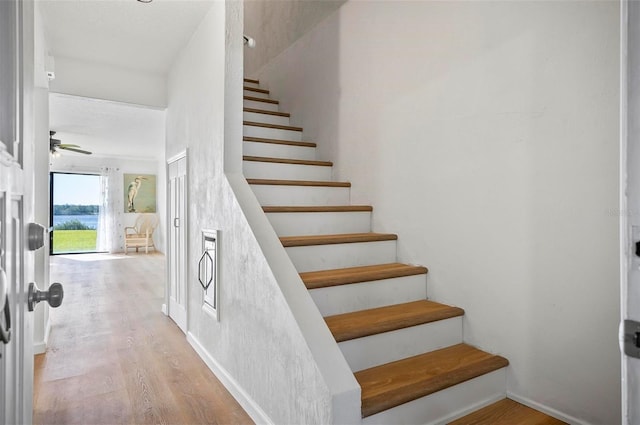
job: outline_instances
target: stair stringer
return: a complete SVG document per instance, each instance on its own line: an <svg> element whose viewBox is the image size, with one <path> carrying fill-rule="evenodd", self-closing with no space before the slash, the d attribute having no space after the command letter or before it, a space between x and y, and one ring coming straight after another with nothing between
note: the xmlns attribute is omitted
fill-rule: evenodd
<svg viewBox="0 0 640 425"><path fill-rule="evenodd" d="M225 173L226 177L264 256L317 365L318 369L330 391L332 402L330 407L333 424L361 424L361 389L340 349L301 278L248 183L243 175L238 173Z"/></svg>

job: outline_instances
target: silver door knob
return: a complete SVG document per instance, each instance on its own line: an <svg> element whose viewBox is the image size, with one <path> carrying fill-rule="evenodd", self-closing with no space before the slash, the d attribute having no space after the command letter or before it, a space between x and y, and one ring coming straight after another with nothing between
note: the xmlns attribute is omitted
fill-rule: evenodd
<svg viewBox="0 0 640 425"><path fill-rule="evenodd" d="M0 312L4 312L4 325L0 325L0 343L8 344L11 338L11 315L9 301L7 294L8 289L7 288L8 285L5 271L0 266L0 308L1 308Z"/></svg>
<svg viewBox="0 0 640 425"><path fill-rule="evenodd" d="M28 310L33 311L37 303L41 301L47 301L52 308L59 307L62 303L64 295L62 284L56 282L51 284L48 291L41 291L34 282L31 282L29 286L28 299Z"/></svg>
<svg viewBox="0 0 640 425"><path fill-rule="evenodd" d="M44 246L45 239L46 229L45 227L37 223L29 223L27 229L27 234L28 246L29 250L34 251Z"/></svg>

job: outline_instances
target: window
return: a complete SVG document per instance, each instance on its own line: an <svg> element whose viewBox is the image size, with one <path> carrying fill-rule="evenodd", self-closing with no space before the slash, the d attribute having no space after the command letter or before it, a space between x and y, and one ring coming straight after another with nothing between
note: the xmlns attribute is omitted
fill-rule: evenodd
<svg viewBox="0 0 640 425"><path fill-rule="evenodd" d="M50 174L50 191L51 195L50 216L50 225L52 229L50 236L50 254L96 252L96 244L99 215L100 195L100 175L62 173L54 172Z"/></svg>

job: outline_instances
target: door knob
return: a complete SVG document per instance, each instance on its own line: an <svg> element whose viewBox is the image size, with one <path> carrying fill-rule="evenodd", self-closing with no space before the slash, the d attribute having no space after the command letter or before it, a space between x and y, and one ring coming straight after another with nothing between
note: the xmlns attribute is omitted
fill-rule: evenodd
<svg viewBox="0 0 640 425"><path fill-rule="evenodd" d="M2 309L0 311L4 313L4 320L5 322L4 327L0 325L0 342L7 344L9 343L11 336L11 316L8 295L7 297L8 286L6 274L4 270L0 266L0 305Z"/></svg>
<svg viewBox="0 0 640 425"><path fill-rule="evenodd" d="M62 303L64 295L62 284L56 282L51 284L48 291L41 291L34 282L29 283L28 302L28 310L33 311L37 303L41 301L47 301L52 308L59 307Z"/></svg>
<svg viewBox="0 0 640 425"><path fill-rule="evenodd" d="M46 229L45 227L39 224L35 223L28 223L27 234L28 246L29 250L34 251L44 246L44 244Z"/></svg>

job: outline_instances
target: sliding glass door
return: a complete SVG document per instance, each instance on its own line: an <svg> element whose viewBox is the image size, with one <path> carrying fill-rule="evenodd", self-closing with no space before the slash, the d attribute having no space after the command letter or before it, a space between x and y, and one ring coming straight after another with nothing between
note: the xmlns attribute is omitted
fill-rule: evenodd
<svg viewBox="0 0 640 425"><path fill-rule="evenodd" d="M50 175L50 191L51 195L50 216L50 224L52 228L50 242L50 250L51 254L81 253L96 252L96 244L101 191L100 186L100 176L88 174L77 174L53 172Z"/></svg>

